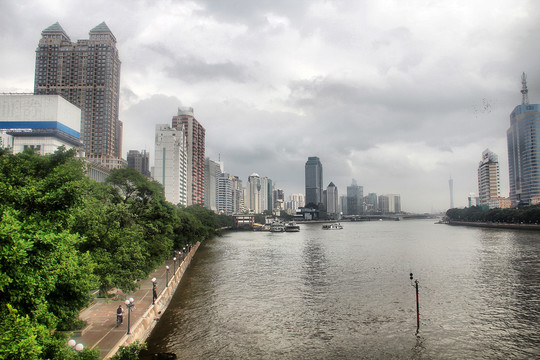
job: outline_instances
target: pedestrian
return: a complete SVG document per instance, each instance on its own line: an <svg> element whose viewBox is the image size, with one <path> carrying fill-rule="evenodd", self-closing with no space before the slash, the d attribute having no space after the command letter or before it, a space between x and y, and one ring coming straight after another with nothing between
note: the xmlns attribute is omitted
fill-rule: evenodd
<svg viewBox="0 0 540 360"><path fill-rule="evenodd" d="M119 305L116 312L117 316L117 326L118 326L123 323L123 316L124 310L122 306L123 305Z"/></svg>
<svg viewBox="0 0 540 360"><path fill-rule="evenodd" d="M157 285L155 282L153 285L153 303L156 298L157 300Z"/></svg>

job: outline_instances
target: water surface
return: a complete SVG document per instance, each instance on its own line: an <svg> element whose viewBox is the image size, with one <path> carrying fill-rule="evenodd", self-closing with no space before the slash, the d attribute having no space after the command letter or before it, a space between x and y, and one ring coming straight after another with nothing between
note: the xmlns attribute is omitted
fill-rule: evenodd
<svg viewBox="0 0 540 360"><path fill-rule="evenodd" d="M299 233L237 232L206 242L200 247L175 296L148 341L148 353L173 352L181 359L522 359L540 358L540 232L460 227L434 224L433 219L403 221L342 223L344 230L322 230L320 224L302 224ZM421 331L416 335L416 305L415 290L409 278L410 271L419 282Z"/></svg>

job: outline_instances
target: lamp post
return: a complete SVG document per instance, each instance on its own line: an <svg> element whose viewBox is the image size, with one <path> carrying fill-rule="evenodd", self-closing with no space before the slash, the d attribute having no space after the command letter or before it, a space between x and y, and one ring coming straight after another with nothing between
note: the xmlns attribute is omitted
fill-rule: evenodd
<svg viewBox="0 0 540 360"><path fill-rule="evenodd" d="M166 269L166 287L168 287L168 284L169 280L168 282L169 271L169 267L167 264Z"/></svg>
<svg viewBox="0 0 540 360"><path fill-rule="evenodd" d="M416 334L418 334L420 325L419 305L419 297L418 284L418 280L414 280L414 285L413 282L413 273L410 273L410 276L411 284L416 290L416 301L417 319L417 329Z"/></svg>
<svg viewBox="0 0 540 360"><path fill-rule="evenodd" d="M174 276L176 272L176 262L177 258L175 257L173 257L174 268L173 275Z"/></svg>
<svg viewBox="0 0 540 360"><path fill-rule="evenodd" d="M130 298L124 301L128 309L128 318L127 333L129 336L130 332L130 313L135 305L134 304L134 299L132 298Z"/></svg>
<svg viewBox="0 0 540 360"><path fill-rule="evenodd" d="M154 276L151 281L152 281L152 305L156 304L155 303L155 299L157 298L157 280Z"/></svg>
<svg viewBox="0 0 540 360"><path fill-rule="evenodd" d="M82 351L84 348L83 344L79 343L77 344L75 340L71 339L68 342L68 346L69 346L73 349L78 352Z"/></svg>

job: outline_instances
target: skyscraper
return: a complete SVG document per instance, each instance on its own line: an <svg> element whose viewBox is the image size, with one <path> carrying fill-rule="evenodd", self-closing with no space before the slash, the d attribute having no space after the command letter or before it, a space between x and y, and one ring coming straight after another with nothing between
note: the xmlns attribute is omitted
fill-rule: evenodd
<svg viewBox="0 0 540 360"><path fill-rule="evenodd" d="M346 214L353 215L358 215L363 214L363 186L357 185L356 179L352 179L352 184L347 187L347 207L348 213Z"/></svg>
<svg viewBox="0 0 540 360"><path fill-rule="evenodd" d="M485 149L482 154L482 159L479 164L478 171L478 183L479 205L489 206L489 200L493 198L499 197L500 193L499 163L497 155L488 149Z"/></svg>
<svg viewBox="0 0 540 360"><path fill-rule="evenodd" d="M260 176L256 173L252 173L248 178L248 181L246 187L246 191L245 206L248 211L255 213L262 213L261 202L261 191L262 189Z"/></svg>
<svg viewBox="0 0 540 360"><path fill-rule="evenodd" d="M166 200L174 204L187 205L187 149L183 129L176 129L164 124L157 124L155 134L155 157L153 178L164 186Z"/></svg>
<svg viewBox="0 0 540 360"><path fill-rule="evenodd" d="M172 122L172 127L180 130L182 124L186 140L188 156L187 160L188 162L188 205L199 204L204 205L205 169L205 129L194 117L193 107L178 107L178 115L173 117Z"/></svg>
<svg viewBox="0 0 540 360"><path fill-rule="evenodd" d="M335 214L339 213L338 206L338 201L339 199L338 194L338 190L334 183L332 182L331 181L326 190L327 202L326 200L327 212L329 214Z"/></svg>
<svg viewBox="0 0 540 360"><path fill-rule="evenodd" d="M134 168L136 170L146 177L151 177L150 169L149 171L150 166L149 153L147 153L145 149L140 152L137 150L129 150L127 156L127 161L128 167Z"/></svg>
<svg viewBox="0 0 540 360"><path fill-rule="evenodd" d="M305 202L306 206L314 205L317 206L322 202L323 171L322 164L318 157L308 157L308 160L305 165L305 187L306 195Z"/></svg>
<svg viewBox="0 0 540 360"><path fill-rule="evenodd" d="M104 22L89 31L89 39L79 40L74 44L58 22L43 30L36 52L34 93L40 95L60 95L81 109L82 114L81 125L81 138L88 159L109 168L115 168L126 167L127 163L122 159L121 138L122 125L119 119L120 62L115 37Z"/></svg>
<svg viewBox="0 0 540 360"><path fill-rule="evenodd" d="M205 161L205 207L216 212L217 208L217 189L218 187L217 183L217 179L222 173L221 164L210 159L211 158L206 158Z"/></svg>
<svg viewBox="0 0 540 360"><path fill-rule="evenodd" d="M529 104L528 97L528 92L525 73L522 74L522 104L515 107L510 116L510 127L507 131L507 139L509 166L510 199L515 203L530 203L532 198L540 195L540 104Z"/></svg>

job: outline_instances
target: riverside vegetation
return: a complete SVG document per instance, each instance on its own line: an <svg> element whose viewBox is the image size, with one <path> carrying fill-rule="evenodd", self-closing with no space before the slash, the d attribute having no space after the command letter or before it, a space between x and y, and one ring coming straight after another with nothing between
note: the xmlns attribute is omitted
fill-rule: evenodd
<svg viewBox="0 0 540 360"><path fill-rule="evenodd" d="M498 208L494 209L486 209L479 206L473 206L468 208L460 209L455 208L447 210L446 215L447 219L451 221L474 222L499 223L514 224L540 224L540 205L535 205L533 206L527 206L509 209L502 209Z"/></svg>
<svg viewBox="0 0 540 360"><path fill-rule="evenodd" d="M165 200L163 188L159 183L149 180L133 169L114 169L104 184L86 178L84 161L74 157L75 151L62 149L53 154L42 156L30 150L14 155L0 148L0 359L98 359L98 350L85 349L78 353L67 347L68 332L84 325L78 321L78 313L90 303L97 289L102 296L113 287L129 292L133 290L176 249L212 237L217 229L232 224L231 217L217 214L198 205L189 207L175 206ZM118 359L130 358L119 353Z"/></svg>

